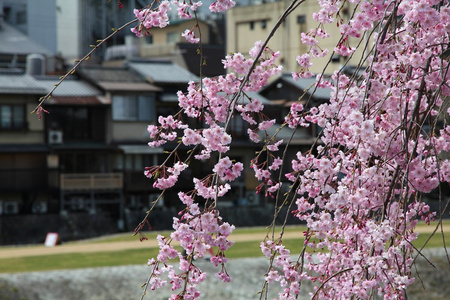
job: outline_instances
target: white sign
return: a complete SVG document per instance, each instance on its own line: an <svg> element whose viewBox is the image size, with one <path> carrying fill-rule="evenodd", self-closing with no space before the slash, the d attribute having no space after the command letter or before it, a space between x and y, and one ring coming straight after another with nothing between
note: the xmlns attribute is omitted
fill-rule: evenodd
<svg viewBox="0 0 450 300"><path fill-rule="evenodd" d="M48 232L45 241L45 246L49 247L53 247L56 246L57 243L59 238L59 234L58 233L50 232Z"/></svg>

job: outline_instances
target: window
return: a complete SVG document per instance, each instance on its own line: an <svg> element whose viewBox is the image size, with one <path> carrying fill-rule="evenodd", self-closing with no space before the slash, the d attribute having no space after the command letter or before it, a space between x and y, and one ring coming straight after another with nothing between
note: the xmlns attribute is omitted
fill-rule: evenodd
<svg viewBox="0 0 450 300"><path fill-rule="evenodd" d="M25 109L23 105L0 105L0 128L9 130L20 129L25 129Z"/></svg>
<svg viewBox="0 0 450 300"><path fill-rule="evenodd" d="M145 43L148 44L153 44L153 35L151 34L147 35L144 37L144 39Z"/></svg>
<svg viewBox="0 0 450 300"><path fill-rule="evenodd" d="M154 118L154 108L155 104L153 96L145 95L140 96L134 95L116 95L111 99L113 100L112 107L112 114L113 120L118 121L152 121Z"/></svg>
<svg viewBox="0 0 450 300"><path fill-rule="evenodd" d="M247 123L243 121L241 115L237 114L236 113L230 121L230 131L233 137L239 139L246 138L247 136L247 127L248 129Z"/></svg>
<svg viewBox="0 0 450 300"><path fill-rule="evenodd" d="M116 159L115 161L117 170L136 171L142 172L147 167L154 165L157 158L158 154L127 154L123 155L116 155Z"/></svg>
<svg viewBox="0 0 450 300"><path fill-rule="evenodd" d="M250 30L254 30L254 23L252 20L250 23L249 21Z"/></svg>
<svg viewBox="0 0 450 300"><path fill-rule="evenodd" d="M338 54L333 54L331 58L331 62L334 63L339 63L340 61L340 55Z"/></svg>
<svg viewBox="0 0 450 300"><path fill-rule="evenodd" d="M267 21L266 20L262 20L261 23L261 27L262 29L266 29L267 27Z"/></svg>
<svg viewBox="0 0 450 300"><path fill-rule="evenodd" d="M167 44L171 44L176 43L179 41L180 35L179 33L175 31L176 32L171 32L167 33L166 40L167 38Z"/></svg>
<svg viewBox="0 0 450 300"><path fill-rule="evenodd" d="M297 17L297 24L305 24L306 22L306 16L304 15L300 15L298 16Z"/></svg>
<svg viewBox="0 0 450 300"><path fill-rule="evenodd" d="M16 14L16 22L18 25L22 24L26 24L27 22L27 12L25 11L18 11Z"/></svg>

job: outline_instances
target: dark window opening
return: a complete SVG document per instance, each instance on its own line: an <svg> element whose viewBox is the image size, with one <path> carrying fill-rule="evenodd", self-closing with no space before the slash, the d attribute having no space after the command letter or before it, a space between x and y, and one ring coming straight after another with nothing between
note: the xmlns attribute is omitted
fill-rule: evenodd
<svg viewBox="0 0 450 300"><path fill-rule="evenodd" d="M112 101L112 115L114 121L151 121L154 119L155 105L155 100L153 96L138 95L114 95Z"/></svg>
<svg viewBox="0 0 450 300"><path fill-rule="evenodd" d="M299 15L301 16L297 16L297 24L305 24L306 22L306 16L304 15Z"/></svg>
<svg viewBox="0 0 450 300"><path fill-rule="evenodd" d="M340 62L340 55L338 54L334 54L331 59L331 60L333 63L337 63Z"/></svg>
<svg viewBox="0 0 450 300"><path fill-rule="evenodd" d="M261 27L262 29L266 29L267 27L267 22L268 21L265 20L261 21Z"/></svg>
<svg viewBox="0 0 450 300"><path fill-rule="evenodd" d="M0 128L4 130L12 130L25 129L25 109L23 105L0 105Z"/></svg>

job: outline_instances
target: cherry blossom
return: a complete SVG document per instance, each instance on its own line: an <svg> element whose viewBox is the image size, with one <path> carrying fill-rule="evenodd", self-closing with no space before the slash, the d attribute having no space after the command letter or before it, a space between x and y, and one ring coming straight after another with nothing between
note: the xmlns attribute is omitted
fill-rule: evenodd
<svg viewBox="0 0 450 300"><path fill-rule="evenodd" d="M271 35L264 41L256 41L248 53L229 53L222 61L229 74L188 83L187 90L177 92L180 111L173 115L158 117L157 122L148 126L151 147L159 147L169 142L176 145L161 164L145 168L144 175L153 180L153 186L164 191L174 186L193 160L210 160L211 169L205 169L202 178L193 178L194 190L178 192L178 197L182 208L173 220L173 233L157 236L159 251L157 257L148 260L150 274L144 289L154 290L170 284L174 293L170 299L197 299L202 295L197 286L209 276L196 265L196 260L212 250L211 264L217 269L215 276L226 283L232 281L226 269L226 251L234 244L229 238L235 227L221 217L218 204L228 193L245 168L252 170L259 183L255 190L274 202L274 219L267 236L260 245L262 254L268 259L269 269L261 277L263 284L260 297L265 298L268 285L278 285L282 288L278 299L297 299L303 289L302 282L309 281L314 287L309 296L314 299L332 299L373 298L376 293L385 299L406 299L408 286L413 282L412 267L417 251L412 244L419 236L414 230L419 221L430 222L442 218L442 211L434 212L423 199L424 195L450 182L450 133L448 100L450 96L450 78L448 54L450 41L450 5L448 1L428 0L351 0L347 1L317 0L320 8L311 14L317 26L298 34L298 39L305 47L305 53L295 53L298 68L292 75L293 79L315 78L314 83L300 99L293 99L282 124L266 116L261 101L250 95L259 91L284 69L278 62L281 55L276 45L267 46ZM162 0L134 12L139 25L130 30L138 36L150 35L153 27L163 28L169 24L168 12L174 4L181 19L194 18L201 1ZM247 166L230 158L234 138L230 124L236 116L246 122L248 138L260 148ZM280 219L284 207L308 228L302 233L304 240L300 253L293 254L283 243L284 224L278 232L275 219ZM278 133L284 128L294 132L306 128L319 129L319 133L310 150L299 151ZM328 60L329 54L346 57L345 65L357 62L356 71L349 75L343 67L336 70L324 69L320 74L313 74L310 70L316 60ZM223 12L235 6L235 0L217 0L208 8L213 12ZM288 15L303 7L303 1L293 0L273 29L281 25ZM331 90L329 101L317 103L310 101L318 89ZM191 28L182 34L190 42L201 43ZM339 29L337 43L332 42L327 23ZM189 147L187 158L182 161L177 150L182 147ZM152 211L152 207L135 231L140 232ZM35 110L39 117L44 110L41 104L50 97L51 91ZM172 242L180 243L186 254L175 249ZM287 185L288 193L281 192Z"/></svg>
<svg viewBox="0 0 450 300"><path fill-rule="evenodd" d="M185 32L181 34L188 42L193 43L199 43L200 39L201 38L196 38L194 32L192 30L186 29L186 31Z"/></svg>
<svg viewBox="0 0 450 300"><path fill-rule="evenodd" d="M155 148L171 141L190 148L192 152L186 161L180 161L176 148L162 165L147 168L145 174L154 180L154 186L163 190L173 187L191 160L209 160L214 162L201 178L193 178L194 190L180 192L178 196L183 207L173 224L174 231L167 237L158 237L160 249L158 256L148 264L153 268L148 284L152 290L170 283L173 291L180 291L171 298L197 299L201 294L196 285L208 276L194 264L212 248L216 254L209 260L217 269L215 276L226 283L232 280L226 270L226 251L234 244L228 238L235 227L222 219L217 204L227 193L245 168L252 170L259 183L256 190L274 201L276 219L285 204L291 213L307 225L300 257L284 246L282 229L279 237L267 238L261 243L261 251L271 265L263 277L262 297L268 284L282 287L279 299L296 299L303 290L302 281L310 281L314 287L311 299L334 299L369 298L376 294L388 299L405 299L408 286L414 281L411 274L415 251L412 242L418 237L414 230L419 220L429 223L440 216L422 200L422 195L436 189L441 183L450 181L450 164L444 153L450 151L450 127L447 123L437 126L450 112L446 107L450 93L449 60L442 55L448 49L450 26L449 2L421 0L379 1L351 0L353 13L343 16L349 8L347 1L319 0L320 9L311 16L319 25L298 35L299 41L306 46L306 53L296 53L298 69L292 73L293 79L316 78L308 92L314 94L319 88L331 90L329 101L312 106L308 99L294 99L282 124L266 116L261 101L248 95L260 90L282 71L282 66L276 63L281 53L266 46L268 41L257 41L247 54L230 52L222 61L229 74L189 83L187 90L177 92L181 112L171 116L160 117L157 124L149 125L150 145ZM230 121L238 116L248 124L248 139L261 147L248 166L229 157L234 135L230 132ZM309 151L299 152L287 163L286 148L293 149L287 140L276 135L284 128L293 131L306 128L320 128L320 134ZM346 74L340 69L313 74L310 69L316 59L326 59L329 52L360 61L357 73ZM167 1L161 1L158 7L134 12L141 23L132 31L139 35L146 34L148 28L167 25ZM201 3L197 1L173 1L181 18L190 18ZM329 49L323 46L332 38L325 28L329 24L339 27L340 39ZM235 5L235 1L216 1L209 7L212 12L226 11ZM190 42L202 42L188 29L182 35ZM184 257L171 246L171 241L179 242L186 252ZM187 126L189 119L199 120L201 125L196 128ZM179 270L169 266L171 259L179 262ZM287 186L289 190L284 196L281 191ZM169 282L160 276L167 273ZM158 264L169 265L160 269Z"/></svg>

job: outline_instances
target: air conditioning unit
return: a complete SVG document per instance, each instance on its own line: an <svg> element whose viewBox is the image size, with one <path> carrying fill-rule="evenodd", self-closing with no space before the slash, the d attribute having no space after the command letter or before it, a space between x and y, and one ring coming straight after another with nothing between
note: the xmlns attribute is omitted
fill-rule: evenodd
<svg viewBox="0 0 450 300"><path fill-rule="evenodd" d="M42 214L47 213L48 209L47 202L41 201L37 201L35 202L34 202L31 209L33 214Z"/></svg>
<svg viewBox="0 0 450 300"><path fill-rule="evenodd" d="M59 130L50 130L48 133L48 143L51 144L61 144L63 141L63 132Z"/></svg>
<svg viewBox="0 0 450 300"><path fill-rule="evenodd" d="M243 205L250 206L258 206L260 203L260 195L255 192L257 191L247 191L245 194L245 201L243 201Z"/></svg>
<svg viewBox="0 0 450 300"><path fill-rule="evenodd" d="M3 214L18 214L19 212L19 206L18 202L12 201L5 201L3 205Z"/></svg>

